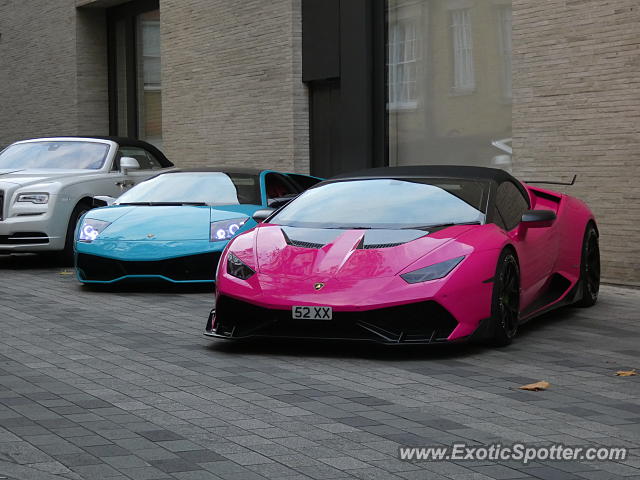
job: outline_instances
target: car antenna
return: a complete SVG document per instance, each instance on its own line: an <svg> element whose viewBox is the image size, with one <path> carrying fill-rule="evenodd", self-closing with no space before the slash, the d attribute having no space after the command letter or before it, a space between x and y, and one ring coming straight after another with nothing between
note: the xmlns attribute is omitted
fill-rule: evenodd
<svg viewBox="0 0 640 480"><path fill-rule="evenodd" d="M557 185L572 186L576 183L577 175L574 175L571 181L571 182L549 181L525 181L525 183L530 184L534 183L537 184L544 184Z"/></svg>

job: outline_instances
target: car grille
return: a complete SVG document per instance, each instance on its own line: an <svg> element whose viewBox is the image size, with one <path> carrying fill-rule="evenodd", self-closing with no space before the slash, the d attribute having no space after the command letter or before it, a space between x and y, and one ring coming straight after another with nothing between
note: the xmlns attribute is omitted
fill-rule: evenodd
<svg viewBox="0 0 640 480"><path fill-rule="evenodd" d="M201 254L156 261L126 261L85 254L78 254L77 265L81 279L92 281L111 281L126 276L163 276L175 281L191 281L214 280L217 266L222 252L210 252L212 253Z"/></svg>
<svg viewBox="0 0 640 480"><path fill-rule="evenodd" d="M334 312L332 321L310 320L292 320L291 310L277 310L264 308L221 295L216 302L216 333L233 338L257 336L369 340L385 343L434 343L446 341L457 325L456 320L448 311L434 301L428 301L394 307L358 312Z"/></svg>

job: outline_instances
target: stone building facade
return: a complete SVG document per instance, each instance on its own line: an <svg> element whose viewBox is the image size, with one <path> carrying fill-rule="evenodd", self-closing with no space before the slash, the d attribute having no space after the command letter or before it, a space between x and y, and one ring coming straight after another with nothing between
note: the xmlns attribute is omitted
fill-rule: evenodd
<svg viewBox="0 0 640 480"><path fill-rule="evenodd" d="M299 0L246 0L235 2L224 0L160 0L162 100L162 150L179 166L216 165L269 167L308 172L308 104L306 89L301 80L301 6ZM4 146L16 140L35 136L109 134L109 101L107 20L109 9L126 2L95 0L35 0L28 2L3 0L0 4L0 94L3 115L0 121L0 145Z"/></svg>
<svg viewBox="0 0 640 480"><path fill-rule="evenodd" d="M586 1L546 0L542 1L514 0L514 106L513 115L515 171L521 178L557 177L565 179L576 173L579 178L574 186L559 189L583 199L594 211L599 222L605 279L616 283L640 285L640 115L640 3L636 0L596 0Z"/></svg>
<svg viewBox="0 0 640 480"><path fill-rule="evenodd" d="M252 166L328 174L357 167L413 163L439 163L440 155L429 154L430 145L441 145L447 162L456 160L452 146L483 152L482 164L506 167L525 180L579 178L574 186L556 188L584 199L594 210L599 221L605 280L640 287L640 146L640 7L638 0L233 0L30 0L0 0L0 145L34 136L131 133L142 138L154 128L161 133L153 139L178 166ZM138 58L119 51L119 21L126 28L129 8L157 13L132 25L142 28L129 46L138 52ZM508 141L513 157L491 147L490 140ZM134 66L133 71L113 71L119 61ZM419 143L437 133L438 143ZM134 91L117 89L126 80ZM512 68L511 80L503 74ZM494 134L488 125L499 125Z"/></svg>

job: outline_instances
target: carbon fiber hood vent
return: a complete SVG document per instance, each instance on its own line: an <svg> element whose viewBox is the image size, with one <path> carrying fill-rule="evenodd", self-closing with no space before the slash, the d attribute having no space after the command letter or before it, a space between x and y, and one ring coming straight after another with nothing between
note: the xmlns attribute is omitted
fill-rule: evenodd
<svg viewBox="0 0 640 480"><path fill-rule="evenodd" d="M379 229L377 230L367 230L361 242L358 246L359 249L380 249L396 247L408 243L429 234L427 232L420 230L389 230Z"/></svg>
<svg viewBox="0 0 640 480"><path fill-rule="evenodd" d="M347 231L343 229L318 229L291 227L281 227L282 234L287 244L293 246L310 249L320 249L329 244L334 242L338 237ZM370 230L366 230L356 249L379 249L396 247L425 236L429 233L421 230L405 230L374 229Z"/></svg>
<svg viewBox="0 0 640 480"><path fill-rule="evenodd" d="M310 249L319 249L332 242L342 234L345 230L329 229L317 229L286 227L281 227L281 231L287 244L293 246Z"/></svg>
<svg viewBox="0 0 640 480"><path fill-rule="evenodd" d="M377 244L364 244L364 243L358 248L365 249L376 249L389 248L399 246L405 244L403 243L397 243Z"/></svg>
<svg viewBox="0 0 640 480"><path fill-rule="evenodd" d="M286 242L290 245L303 248L314 249L318 249L322 248L325 244L307 242L299 241L295 241L290 239Z"/></svg>

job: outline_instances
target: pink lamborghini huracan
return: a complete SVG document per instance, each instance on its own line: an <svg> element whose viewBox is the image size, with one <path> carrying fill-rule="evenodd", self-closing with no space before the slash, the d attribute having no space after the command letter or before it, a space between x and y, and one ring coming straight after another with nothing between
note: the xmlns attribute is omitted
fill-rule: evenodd
<svg viewBox="0 0 640 480"><path fill-rule="evenodd" d="M374 169L321 182L276 212L260 211L255 214L258 226L232 240L221 257L217 273L216 302L206 326L206 336L228 339L275 337L365 340L393 344L428 344L478 339L498 346L510 343L522 323L552 309L569 304L589 307L597 301L600 279L598 231L593 215L585 204L570 196L524 184L504 171L486 168L447 166L424 166Z"/></svg>

